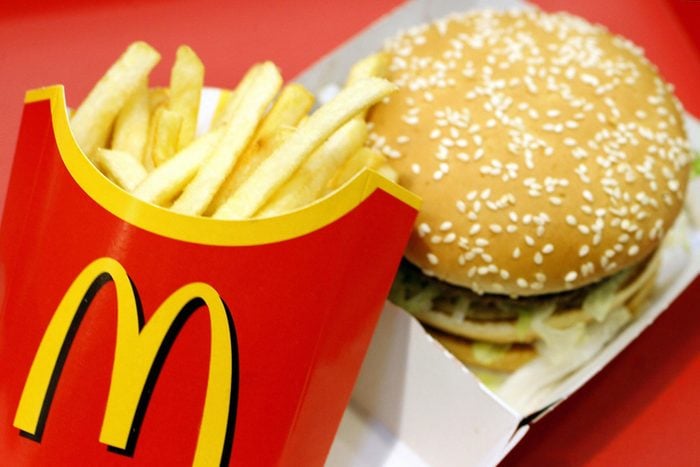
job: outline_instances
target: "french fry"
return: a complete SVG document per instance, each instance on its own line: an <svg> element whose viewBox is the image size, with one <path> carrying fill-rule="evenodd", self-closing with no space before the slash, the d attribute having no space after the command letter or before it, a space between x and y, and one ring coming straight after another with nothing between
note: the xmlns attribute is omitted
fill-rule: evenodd
<svg viewBox="0 0 700 467"><path fill-rule="evenodd" d="M154 116L153 133L148 157L153 167L157 167L171 157L177 152L179 137L183 120L182 115L177 112L164 107L160 107Z"/></svg>
<svg viewBox="0 0 700 467"><path fill-rule="evenodd" d="M264 160L278 148L294 131L293 127L282 126L273 134L269 137L263 140L259 140L250 145L244 154L240 157L233 170L228 176L212 200L209 206L205 212L205 215L211 216L240 186L244 182L263 160Z"/></svg>
<svg viewBox="0 0 700 467"><path fill-rule="evenodd" d="M351 69L346 82L346 87L351 85L363 79L372 77L385 78L388 76L389 68L391 61L390 55L384 52L380 52L369 56L355 63ZM368 108L356 116L357 119L365 120Z"/></svg>
<svg viewBox="0 0 700 467"><path fill-rule="evenodd" d="M260 212L260 217L271 216L287 212L306 205L319 198L325 187L333 176L352 154L361 148L367 137L367 128L364 121L356 119L351 119L324 142L305 162L284 185L280 187Z"/></svg>
<svg viewBox="0 0 700 467"><path fill-rule="evenodd" d="M191 144L155 169L134 189L133 194L144 201L163 206L168 203L183 190L186 185L195 175L202 165L212 154L214 149L223 135L223 131L220 129L209 132L198 138Z"/></svg>
<svg viewBox="0 0 700 467"><path fill-rule="evenodd" d="M234 97L235 91L230 90L222 89L219 96L216 107L213 114L210 126L215 127L215 122L221 121L225 110Z"/></svg>
<svg viewBox="0 0 700 467"><path fill-rule="evenodd" d="M375 169L381 175L391 181L395 183L399 183L399 176L397 171L387 162L385 162Z"/></svg>
<svg viewBox="0 0 700 467"><path fill-rule="evenodd" d="M349 86L365 78L373 77L386 78L388 75L391 59L390 55L384 52L381 52L368 56L354 64L350 71L346 82L346 86Z"/></svg>
<svg viewBox="0 0 700 467"><path fill-rule="evenodd" d="M298 168L308 156L341 126L365 108L375 103L396 89L394 84L379 78L368 78L357 82L341 91L336 97L312 114L284 144L265 160L260 165L243 184L215 213L213 217L220 219L237 219L251 217L269 200L271 196Z"/></svg>
<svg viewBox="0 0 700 467"><path fill-rule="evenodd" d="M226 177L233 168L237 160L251 141L263 115L268 106L280 89L282 82L282 78L276 66L270 62L266 62L261 65L256 77L245 89L241 89L237 96L239 100L236 112L231 115L231 119L226 125L223 135L212 156L198 172L193 180L184 189L181 196L173 203L172 208L175 212L194 215L202 214L207 208Z"/></svg>
<svg viewBox="0 0 700 467"><path fill-rule="evenodd" d="M153 88L149 88L149 92L148 96L150 113L153 115L161 106L167 106L169 99L169 89L162 87L155 87Z"/></svg>
<svg viewBox="0 0 700 467"><path fill-rule="evenodd" d="M270 110L262 121L255 135L253 144L242 154L235 167L229 174L205 211L205 215L210 215L223 204L261 162L273 152L291 132L291 127L295 126L309 112L314 102L314 95L301 85L294 83L284 87Z"/></svg>
<svg viewBox="0 0 700 467"><path fill-rule="evenodd" d="M263 120L256 134L256 138L264 140L271 137L280 127L287 126L296 126L303 117L306 116L313 106L315 99L312 93L302 85L295 82L284 87L280 93L279 97Z"/></svg>
<svg viewBox="0 0 700 467"><path fill-rule="evenodd" d="M175 62L172 69L170 78L169 109L175 112L181 116L181 123L177 143L177 150L182 149L191 143L195 136L200 99L204 78L204 66L199 58L189 46L181 46L177 49Z"/></svg>
<svg viewBox="0 0 700 467"><path fill-rule="evenodd" d="M95 156L97 167L118 185L127 191L131 192L147 175L145 168L129 153L123 151L100 148L97 149Z"/></svg>
<svg viewBox="0 0 700 467"><path fill-rule="evenodd" d="M211 128L216 128L225 125L230 122L235 114L246 91L252 84L256 80L261 69L262 64L258 63L249 68L237 86L233 91L231 97L224 108L216 115L214 120L212 121Z"/></svg>
<svg viewBox="0 0 700 467"><path fill-rule="evenodd" d="M388 167L386 158L378 152L370 148L362 147L351 156L330 181L323 195L338 188L341 186L366 167L378 170L382 167ZM388 175L394 177L387 171L383 171Z"/></svg>
<svg viewBox="0 0 700 467"><path fill-rule="evenodd" d="M121 109L133 93L146 78L150 72L160 59L158 52L144 42L136 42L131 45L126 50L94 87L72 116L71 121L72 130L77 142L87 156L93 161L97 147L103 147L107 144L114 121Z"/></svg>
<svg viewBox="0 0 700 467"><path fill-rule="evenodd" d="M143 80L126 103L119 113L116 119L112 136L111 148L118 151L122 151L128 153L138 161L142 161L144 151L147 145L150 114L149 103L149 93L147 80Z"/></svg>

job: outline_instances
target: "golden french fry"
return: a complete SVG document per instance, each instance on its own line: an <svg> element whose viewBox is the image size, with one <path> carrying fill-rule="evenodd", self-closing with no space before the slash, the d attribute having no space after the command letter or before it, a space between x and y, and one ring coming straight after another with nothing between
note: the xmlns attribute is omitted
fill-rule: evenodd
<svg viewBox="0 0 700 467"><path fill-rule="evenodd" d="M153 170L134 190L133 194L144 201L163 206L168 203L183 190L186 185L195 175L202 165L212 154L214 149L223 135L223 130L216 130L207 133L197 139L184 149Z"/></svg>
<svg viewBox="0 0 700 467"><path fill-rule="evenodd" d="M340 169L328 184L324 194L337 189L366 167L378 170L381 167L388 167L386 157L371 148L362 147L353 154Z"/></svg>
<svg viewBox="0 0 700 467"><path fill-rule="evenodd" d="M387 163L384 163L374 169L378 172L378 173L394 183L398 183L399 179L398 172Z"/></svg>
<svg viewBox="0 0 700 467"><path fill-rule="evenodd" d="M259 125L254 137L253 142L241 156L215 195L204 215L210 215L220 207L262 161L272 153L292 131L292 127L304 118L315 102L313 94L301 85L294 83L284 87L270 110Z"/></svg>
<svg viewBox="0 0 700 467"><path fill-rule="evenodd" d="M203 213L207 208L226 177L233 168L237 160L251 141L266 109L280 89L282 82L282 78L276 66L270 62L266 62L261 65L254 81L239 93L240 99L237 109L231 116L231 120L227 123L221 140L217 146L213 155L202 167L191 182L185 187L181 195L171 206L174 211L185 214L198 215Z"/></svg>
<svg viewBox="0 0 700 467"><path fill-rule="evenodd" d="M144 42L136 42L131 44L94 87L72 116L71 121L72 130L77 142L87 156L93 161L96 148L106 146L115 119L121 109L141 83L145 80L152 69L158 63L160 56L156 50Z"/></svg>
<svg viewBox="0 0 700 467"><path fill-rule="evenodd" d="M183 119L179 113L161 106L154 116L154 124L152 141L148 156L154 167L159 166L177 152L179 136Z"/></svg>
<svg viewBox="0 0 700 467"><path fill-rule="evenodd" d="M351 85L363 79L371 77L386 78L388 75L391 58L389 54L384 52L379 52L364 58L353 65L347 79L346 86ZM364 121L368 109L366 109L355 118L363 119Z"/></svg>
<svg viewBox="0 0 700 467"><path fill-rule="evenodd" d="M192 142L195 137L201 93L204 81L204 66L199 58L190 47L182 45L177 49L175 62L172 69L170 78L169 109L181 115L181 124L177 141L177 150L182 149Z"/></svg>
<svg viewBox="0 0 700 467"><path fill-rule="evenodd" d="M124 189L131 192L148 175L145 169L133 155L123 151L98 148L95 155L96 163L103 173Z"/></svg>
<svg viewBox="0 0 700 467"><path fill-rule="evenodd" d="M273 134L267 138L259 140L250 145L245 152L241 155L234 168L230 173L212 200L204 215L211 216L240 186L250 175L254 171L258 165L277 149L294 131L293 127L282 126Z"/></svg>
<svg viewBox="0 0 700 467"><path fill-rule="evenodd" d="M214 217L221 219L236 219L251 217L269 200L271 196L297 169L310 154L341 126L365 108L375 103L396 89L395 85L383 79L377 78L368 78L357 82L341 91L336 97L313 113L284 144L265 160L260 165L232 196L215 212Z"/></svg>
<svg viewBox="0 0 700 467"><path fill-rule="evenodd" d="M367 128L364 120L352 119L333 134L315 151L311 155L285 184L280 187L258 214L264 217L284 213L308 204L320 197L326 185L338 170L354 152L361 148L367 137Z"/></svg>
<svg viewBox="0 0 700 467"><path fill-rule="evenodd" d="M224 111L228 106L234 97L235 91L227 90L221 90L220 93L215 110L214 111L210 125L212 128L216 126L214 122L219 122L222 120Z"/></svg>
<svg viewBox="0 0 700 467"><path fill-rule="evenodd" d="M246 91L253 83L257 78L262 64L258 63L247 70L244 76L233 91L231 96L226 105L215 117L211 124L211 128L216 128L225 125L230 122L237 110Z"/></svg>
<svg viewBox="0 0 700 467"><path fill-rule="evenodd" d="M155 87L153 88L149 88L148 92L148 96L149 108L152 116L161 106L167 106L169 98L169 92L168 88L160 87Z"/></svg>
<svg viewBox="0 0 700 467"><path fill-rule="evenodd" d="M138 162L142 161L144 151L147 145L150 114L149 105L149 96L147 80L143 80L126 103L119 113L115 121L112 137L111 148L118 151L122 151L134 156Z"/></svg>
<svg viewBox="0 0 700 467"><path fill-rule="evenodd" d="M371 77L387 78L391 60L390 55L384 52L380 52L372 55L368 56L354 64L350 71L347 79L346 86L353 84L360 80Z"/></svg>
<svg viewBox="0 0 700 467"><path fill-rule="evenodd" d="M295 82L284 87L280 93L279 97L261 123L256 135L256 139L265 139L271 137L280 127L287 126L296 126L303 117L306 116L313 106L315 99L312 93L302 85Z"/></svg>

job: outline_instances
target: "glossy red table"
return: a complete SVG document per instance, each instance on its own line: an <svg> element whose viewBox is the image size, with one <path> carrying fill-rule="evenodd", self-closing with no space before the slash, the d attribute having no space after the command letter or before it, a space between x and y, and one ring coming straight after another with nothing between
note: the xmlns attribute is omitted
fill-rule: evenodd
<svg viewBox="0 0 700 467"><path fill-rule="evenodd" d="M3 201L25 90L44 85L65 83L70 104L76 105L99 76L131 40L144 39L160 49L165 59L154 75L155 83L165 83L173 52L180 43L190 44L201 56L207 67L207 85L231 87L249 64L266 58L275 61L289 79L372 21L402 2L398 0L360 0L349 2L302 1L292 2L123 0L90 1L78 0L19 1L0 4L0 69L2 73L0 127L0 201ZM700 460L700 394L700 327L697 319L700 284L697 280L659 320L586 386L537 424L505 461L505 465L697 465ZM640 41L665 75L676 84L686 108L700 117L700 91L695 83L700 75L700 52L690 46L692 35L700 44L700 2L674 1L672 10L663 7L664 0L586 1L538 0L546 9L568 8ZM680 27L670 11L680 12L691 33Z"/></svg>

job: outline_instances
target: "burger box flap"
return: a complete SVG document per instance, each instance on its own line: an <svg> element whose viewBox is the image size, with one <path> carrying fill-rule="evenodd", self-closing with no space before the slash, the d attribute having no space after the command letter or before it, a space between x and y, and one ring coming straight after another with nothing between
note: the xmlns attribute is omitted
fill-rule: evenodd
<svg viewBox="0 0 700 467"><path fill-rule="evenodd" d="M549 412L589 380L630 343L667 308L700 273L700 203L691 201L700 198L700 178L689 183L689 194L685 212L664 251L660 272L649 305L644 312L575 372L540 393L520 410L501 400L424 331L420 323L403 310L387 302L354 391L351 404L346 412L327 462L329 466L366 465L404 466L409 465L496 465L526 435L530 424ZM300 82L328 96L339 88L328 83L341 83L350 65L368 54L380 49L385 39L406 28L442 17L451 12L480 8L499 8L528 7L524 2L512 0L463 2L447 0L436 1L414 0L400 6L336 49L298 77ZM693 149L700 147L700 122L688 114L686 125Z"/></svg>

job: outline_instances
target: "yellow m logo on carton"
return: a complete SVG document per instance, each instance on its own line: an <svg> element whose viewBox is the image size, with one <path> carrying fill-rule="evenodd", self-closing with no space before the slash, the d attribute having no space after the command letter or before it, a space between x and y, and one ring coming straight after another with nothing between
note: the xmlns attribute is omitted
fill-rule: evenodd
<svg viewBox="0 0 700 467"><path fill-rule="evenodd" d="M117 331L115 353L108 397L99 439L103 443L120 451L129 452L133 446L148 398L144 397L148 385L152 385L158 361L163 359L183 322L197 309L206 304L209 313L211 333L211 346L207 386L201 422L193 462L194 466L208 466L226 463L231 440L236 408L238 368L235 330L226 306L217 292L208 284L196 282L185 285L168 297L144 326L137 292L125 270L115 259L100 258L88 265L72 283L57 308L44 334L26 380L13 425L32 438L40 438L54 391L73 336L93 297L105 283L112 281L116 287L117 307Z"/></svg>

